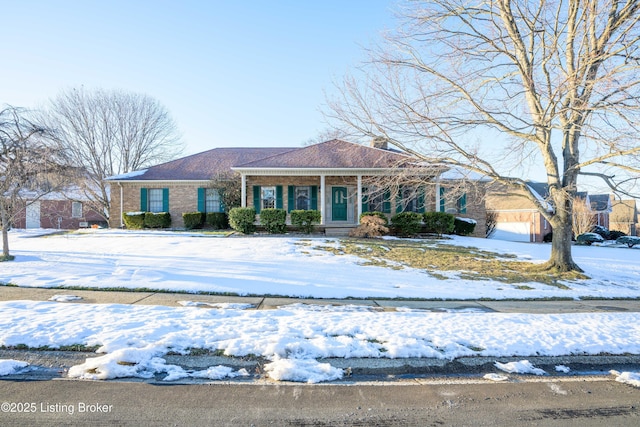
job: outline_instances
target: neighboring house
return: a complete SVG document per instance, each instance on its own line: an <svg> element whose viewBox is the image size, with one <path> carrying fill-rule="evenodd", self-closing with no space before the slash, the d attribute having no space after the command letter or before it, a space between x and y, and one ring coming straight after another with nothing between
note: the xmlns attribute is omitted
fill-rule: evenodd
<svg viewBox="0 0 640 427"><path fill-rule="evenodd" d="M638 229L637 225L638 221L638 211L636 203L636 200L615 200L612 204L612 212L610 216L610 230L622 231L628 235L634 236L638 235Z"/></svg>
<svg viewBox="0 0 640 427"><path fill-rule="evenodd" d="M220 196L212 185L212 179L217 176L228 176L229 170L240 174L242 194L242 206L254 207L258 215L263 208L319 210L322 218L321 223L326 233L343 234L358 224L360 213L375 210L391 215L404 211L446 210L460 216L477 220L476 235L484 236L486 214L484 207L482 190L478 188L467 194L448 197L449 182L434 175L434 168L416 168L416 160L407 154L387 149L386 145L377 141L377 146L366 146L339 140L333 140L300 148L218 148L153 167L136 173L108 178L111 184L112 206L111 227L123 226L119 213L131 211L167 211L171 214L173 227L183 227L182 213L194 211L222 211L225 207L219 203ZM416 174L422 174L424 185L417 188L415 183L404 185L400 181L393 187L381 192L374 188L373 177L400 176L401 171L409 167Z"/></svg>
<svg viewBox="0 0 640 427"><path fill-rule="evenodd" d="M52 192L37 198L24 195L25 203L23 208L19 210L13 221L14 228L27 228L77 229L89 227L93 225L107 226L107 222L104 217L90 208L85 197L79 194L78 190L71 189L60 192Z"/></svg>
<svg viewBox="0 0 640 427"><path fill-rule="evenodd" d="M521 192L510 192L501 187L495 187L488 191L486 199L486 210L495 215L496 227L490 238L513 241L530 242L543 242L545 236L552 231L551 226L534 204ZM585 211L594 218L592 223L609 229L609 216L612 211L611 197L607 194L590 195L586 192L578 192L577 197L585 202ZM548 212L553 212L554 208L550 201L548 184L539 182L527 181L527 186Z"/></svg>
<svg viewBox="0 0 640 427"><path fill-rule="evenodd" d="M585 200L586 205L593 218L594 225L601 226L610 230L610 215L612 212L612 197L608 194L598 194L590 195L586 192L579 192L578 197Z"/></svg>
<svg viewBox="0 0 640 427"><path fill-rule="evenodd" d="M486 210L495 215L496 225L494 231L489 237L494 239L525 242L542 242L545 235L551 232L551 226L534 204L521 192L510 193L501 188L488 190L486 198ZM548 202L548 187L545 183L527 182L529 188L535 196L550 213L554 208Z"/></svg>

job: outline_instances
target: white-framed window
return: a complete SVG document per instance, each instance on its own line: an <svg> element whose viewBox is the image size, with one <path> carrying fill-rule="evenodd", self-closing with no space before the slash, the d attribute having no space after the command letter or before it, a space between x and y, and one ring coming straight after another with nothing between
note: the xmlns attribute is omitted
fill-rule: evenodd
<svg viewBox="0 0 640 427"><path fill-rule="evenodd" d="M163 189L148 189L148 211L156 213L163 211Z"/></svg>
<svg viewBox="0 0 640 427"><path fill-rule="evenodd" d="M83 207L81 202L74 202L76 201L72 202L71 208L72 218L82 218L83 214Z"/></svg>
<svg viewBox="0 0 640 427"><path fill-rule="evenodd" d="M311 207L311 188L308 186L302 186L300 187L296 186L294 195L295 199L295 210L309 210Z"/></svg>
<svg viewBox="0 0 640 427"><path fill-rule="evenodd" d="M220 193L218 189L212 188L207 188L205 191L205 212L221 212L221 206Z"/></svg>
<svg viewBox="0 0 640 427"><path fill-rule="evenodd" d="M261 209L267 209L276 207L276 186L262 186L261 189Z"/></svg>

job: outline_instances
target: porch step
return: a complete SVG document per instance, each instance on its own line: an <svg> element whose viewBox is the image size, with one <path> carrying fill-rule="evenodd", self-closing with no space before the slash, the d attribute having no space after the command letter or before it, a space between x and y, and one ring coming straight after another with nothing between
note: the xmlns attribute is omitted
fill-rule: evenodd
<svg viewBox="0 0 640 427"><path fill-rule="evenodd" d="M354 228L352 227L326 227L325 230L325 235L329 237L339 237L348 236L350 231Z"/></svg>

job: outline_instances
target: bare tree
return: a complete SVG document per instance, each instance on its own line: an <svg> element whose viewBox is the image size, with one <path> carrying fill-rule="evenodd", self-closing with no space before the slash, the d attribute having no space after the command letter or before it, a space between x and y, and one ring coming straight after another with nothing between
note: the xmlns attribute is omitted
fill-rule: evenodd
<svg viewBox="0 0 640 427"><path fill-rule="evenodd" d="M572 216L572 230L575 237L587 232L591 232L596 223L596 218L590 208L587 204L585 198L577 196L573 200L572 207L573 205Z"/></svg>
<svg viewBox="0 0 640 427"><path fill-rule="evenodd" d="M461 166L525 193L554 228L554 236L550 260L540 268L557 271L580 270L571 256L572 202L577 192L578 175L588 175L602 179L619 193L629 193L637 180L640 148L638 137L640 81L640 2L608 0L469 1L465 0L410 1L403 10L399 29L386 35L386 44L371 50L371 60L361 68L362 74L345 78L335 99L330 100L329 118L369 136L382 135L396 146L426 161ZM515 171L532 167L545 171L554 210L549 212Z"/></svg>
<svg viewBox="0 0 640 427"><path fill-rule="evenodd" d="M91 208L97 212L102 212L107 220L109 215L109 193L104 178L142 169L151 165L173 159L181 153L183 148L177 128L168 111L156 100L146 95L115 90L100 90L88 91L82 88L63 91L51 101L46 121L50 127L56 130L56 134L75 165L83 170L84 177L80 177L86 197L92 201Z"/></svg>
<svg viewBox="0 0 640 427"><path fill-rule="evenodd" d="M242 192L241 185L241 175L235 172L220 173L210 180L209 184L209 188L213 188L218 190L226 212L235 207L240 207L242 198L241 193Z"/></svg>
<svg viewBox="0 0 640 427"><path fill-rule="evenodd" d="M6 105L0 112L0 224L2 228L2 239L3 253L0 260L7 260L11 259L9 248L8 231L17 215L23 213L27 202L34 202L51 192L63 188L65 184L66 160L61 157L62 151L49 140L51 134L46 128L38 125L28 118L28 112L22 109Z"/></svg>

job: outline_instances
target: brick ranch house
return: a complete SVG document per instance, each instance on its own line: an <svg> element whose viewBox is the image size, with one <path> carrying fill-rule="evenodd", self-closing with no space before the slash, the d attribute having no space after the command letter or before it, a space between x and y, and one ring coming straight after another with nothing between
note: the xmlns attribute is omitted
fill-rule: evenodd
<svg viewBox="0 0 640 427"><path fill-rule="evenodd" d="M321 211L321 225L327 234L344 234L357 225L362 212L381 211L390 216L403 211L445 211L477 221L475 235L484 237L486 224L483 188L477 185L467 193L448 194L447 188L460 185L438 175L434 176L434 168L415 169L425 184L419 188L409 188L400 182L384 191L375 192L369 186L374 178L398 175L405 166L416 163L414 158L406 154L388 149L384 143L376 142L377 146L366 146L335 139L306 147L290 148L218 148L158 165L142 171L108 178L111 188L111 227L123 227L122 213L134 211L170 212L174 228L183 227L182 213L195 211L206 212L222 212L229 208L222 205L220 194L212 185L214 177L233 171L240 175L243 207L254 207L258 215L263 208L317 210Z"/></svg>
<svg viewBox="0 0 640 427"><path fill-rule="evenodd" d="M23 229L41 228L58 229L72 229L85 228L94 225L104 226L107 222L104 216L93 210L89 206L88 200L77 190L70 189L66 191L53 192L37 198L31 197L27 194L23 196L25 202L18 211L13 221L13 227Z"/></svg>

